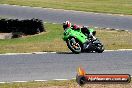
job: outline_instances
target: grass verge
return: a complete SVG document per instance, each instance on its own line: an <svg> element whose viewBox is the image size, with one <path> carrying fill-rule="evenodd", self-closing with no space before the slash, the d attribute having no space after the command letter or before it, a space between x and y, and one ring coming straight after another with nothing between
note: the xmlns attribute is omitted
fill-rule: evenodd
<svg viewBox="0 0 132 88"><path fill-rule="evenodd" d="M20 83L10 83L0 84L0 88L131 88L132 84L132 83L127 84L129 83L121 84L86 84L82 87L77 84L75 80L70 80L68 81L54 81L40 82L34 82Z"/></svg>
<svg viewBox="0 0 132 88"><path fill-rule="evenodd" d="M130 0L1 0L0 3L1 4L21 5L27 6L40 7L48 8L63 9L74 10L95 12L113 13L122 14L131 14L132 16L132 1Z"/></svg>
<svg viewBox="0 0 132 88"><path fill-rule="evenodd" d="M53 51L58 52L62 52L69 51L69 50L66 45L66 44L62 39L64 30L62 29L62 25L58 24L45 23L45 27L47 31L48 32L43 32L43 33L31 36L26 36L21 38L11 39L0 40L0 53L19 53L36 52ZM115 49L113 50L120 49L132 49L132 32L118 31L106 30L102 30L98 29L97 32L97 37L104 43L105 49Z"/></svg>

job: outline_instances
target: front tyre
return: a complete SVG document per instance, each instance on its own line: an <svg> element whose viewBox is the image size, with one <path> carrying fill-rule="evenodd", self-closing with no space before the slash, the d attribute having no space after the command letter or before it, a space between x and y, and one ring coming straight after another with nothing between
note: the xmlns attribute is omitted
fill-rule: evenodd
<svg viewBox="0 0 132 88"><path fill-rule="evenodd" d="M71 38L66 41L67 43L68 48L73 52L73 53L78 54L81 52L82 48L82 47L79 41L75 38Z"/></svg>

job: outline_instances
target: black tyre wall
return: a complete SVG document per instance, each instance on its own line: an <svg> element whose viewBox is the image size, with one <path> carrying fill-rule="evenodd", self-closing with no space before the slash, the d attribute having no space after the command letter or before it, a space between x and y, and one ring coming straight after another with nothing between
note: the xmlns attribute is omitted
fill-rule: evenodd
<svg viewBox="0 0 132 88"><path fill-rule="evenodd" d="M12 19L1 19L0 22L0 32L7 32L5 33L14 32L21 32L25 34L36 34L36 33L45 31L43 23L43 21L38 19L28 19L24 20Z"/></svg>

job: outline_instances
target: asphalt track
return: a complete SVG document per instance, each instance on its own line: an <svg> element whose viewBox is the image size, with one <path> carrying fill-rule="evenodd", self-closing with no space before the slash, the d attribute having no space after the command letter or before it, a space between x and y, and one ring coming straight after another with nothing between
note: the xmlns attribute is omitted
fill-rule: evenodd
<svg viewBox="0 0 132 88"><path fill-rule="evenodd" d="M109 51L111 52L97 53L83 53L79 54L65 53L47 53L43 54L19 55L0 55L0 82L5 82L20 81L24 81L43 80L64 79L71 79L76 77L76 68L80 66L86 69L87 73L114 73L124 73L131 74L132 76L132 51Z"/></svg>
<svg viewBox="0 0 132 88"><path fill-rule="evenodd" d="M98 13L84 12L76 11L60 10L41 8L24 7L18 6L4 5L0 5L0 16L2 16L10 18L17 18L21 19L34 18L38 18L44 20L46 22L50 22L61 23L66 20L69 20L74 23L82 25L87 25L91 26L104 27L118 29L123 29L131 31L132 29L132 16L116 15L106 14Z"/></svg>

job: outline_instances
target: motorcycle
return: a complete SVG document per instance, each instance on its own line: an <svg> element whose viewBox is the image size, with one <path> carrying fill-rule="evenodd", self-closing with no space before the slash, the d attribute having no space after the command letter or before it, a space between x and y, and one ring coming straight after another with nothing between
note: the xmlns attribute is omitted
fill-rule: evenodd
<svg viewBox="0 0 132 88"><path fill-rule="evenodd" d="M66 41L68 47L73 53L78 54L82 52L95 52L102 53L104 51L104 47L102 43L101 43L99 39L95 38L97 39L90 38L89 36L89 38L83 33L82 33L81 29L77 30L73 30L72 28L68 28L64 31L63 35L64 34L63 40ZM94 29L89 29L92 30Z"/></svg>

